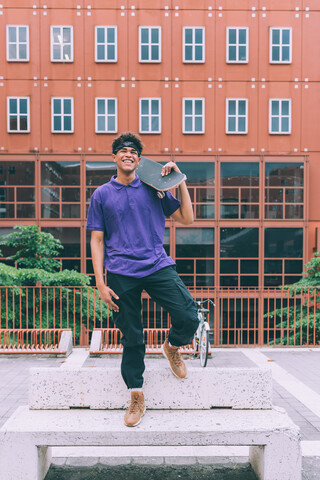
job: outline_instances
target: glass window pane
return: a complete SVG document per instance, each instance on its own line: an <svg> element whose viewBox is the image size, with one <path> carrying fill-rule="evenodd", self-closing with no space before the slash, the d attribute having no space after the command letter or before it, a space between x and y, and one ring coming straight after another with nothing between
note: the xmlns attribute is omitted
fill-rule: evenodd
<svg viewBox="0 0 320 480"><path fill-rule="evenodd" d="M229 61L236 61L236 46L229 46Z"/></svg>
<svg viewBox="0 0 320 480"><path fill-rule="evenodd" d="M26 114L27 112L27 99L20 99L20 114Z"/></svg>
<svg viewBox="0 0 320 480"><path fill-rule="evenodd" d="M115 60L115 46L113 45L108 45L107 48L107 54L108 60Z"/></svg>
<svg viewBox="0 0 320 480"><path fill-rule="evenodd" d="M159 29L157 28L152 28L151 31L151 43L159 43Z"/></svg>
<svg viewBox="0 0 320 480"><path fill-rule="evenodd" d="M53 127L54 131L61 131L61 117L59 116L55 116L54 119L54 125Z"/></svg>
<svg viewBox="0 0 320 480"><path fill-rule="evenodd" d="M71 41L71 28L69 27L64 27L63 30L63 42L66 42L70 43Z"/></svg>
<svg viewBox="0 0 320 480"><path fill-rule="evenodd" d="M192 100L185 100L185 114L188 115L192 115L193 111L192 113Z"/></svg>
<svg viewBox="0 0 320 480"><path fill-rule="evenodd" d="M26 42L27 40L27 28L25 27L19 27L19 41L22 42Z"/></svg>
<svg viewBox="0 0 320 480"><path fill-rule="evenodd" d="M195 49L195 60L198 61L202 61L203 59L203 47L201 46L196 46Z"/></svg>
<svg viewBox="0 0 320 480"><path fill-rule="evenodd" d="M27 57L27 45L25 44L20 44L19 47L19 59L22 60L26 59Z"/></svg>
<svg viewBox="0 0 320 480"><path fill-rule="evenodd" d="M221 186L259 186L259 164L255 162L221 162Z"/></svg>
<svg viewBox="0 0 320 480"><path fill-rule="evenodd" d="M108 27L110 28L107 29L107 42L110 43L115 43L115 28Z"/></svg>
<svg viewBox="0 0 320 480"><path fill-rule="evenodd" d="M238 114L241 115L246 115L246 101L244 100L239 100L238 105Z"/></svg>
<svg viewBox="0 0 320 480"><path fill-rule="evenodd" d="M149 39L149 30L146 28L141 28L141 32L140 30L141 36L141 43L148 43Z"/></svg>
<svg viewBox="0 0 320 480"><path fill-rule="evenodd" d="M193 60L192 55L192 46L185 46L185 60L190 61L192 61Z"/></svg>
<svg viewBox="0 0 320 480"><path fill-rule="evenodd" d="M220 228L220 245L221 257L232 258L242 258L249 257L258 258L259 252L259 228L243 228Z"/></svg>
<svg viewBox="0 0 320 480"><path fill-rule="evenodd" d="M52 30L52 34L54 44L55 43L62 43L61 32L59 27L55 27Z"/></svg>
<svg viewBox="0 0 320 480"><path fill-rule="evenodd" d="M100 131L105 131L105 117L103 116L99 116L97 120L98 120L97 127L99 132Z"/></svg>
<svg viewBox="0 0 320 480"><path fill-rule="evenodd" d="M289 115L289 101L282 101L281 104L281 114L284 115Z"/></svg>
<svg viewBox="0 0 320 480"><path fill-rule="evenodd" d="M20 119L20 130L23 131L27 131L28 129L28 121L27 116L21 116Z"/></svg>
<svg viewBox="0 0 320 480"><path fill-rule="evenodd" d="M149 50L148 46L144 45L142 45L141 48L141 60L149 60Z"/></svg>
<svg viewBox="0 0 320 480"><path fill-rule="evenodd" d="M290 61L290 48L288 47L282 47L282 61Z"/></svg>
<svg viewBox="0 0 320 480"><path fill-rule="evenodd" d="M289 118L287 117L282 117L281 122L281 131L284 132L289 132Z"/></svg>
<svg viewBox="0 0 320 480"><path fill-rule="evenodd" d="M16 28L17 27L8 27L8 36L9 42L15 42L17 41Z"/></svg>
<svg viewBox="0 0 320 480"><path fill-rule="evenodd" d="M143 116L141 119L141 127L142 131L149 131L149 117Z"/></svg>
<svg viewBox="0 0 320 480"><path fill-rule="evenodd" d="M202 100L195 100L195 113L196 115L200 115L202 114L202 110L203 102Z"/></svg>
<svg viewBox="0 0 320 480"><path fill-rule="evenodd" d="M108 102L108 114L113 114L111 115L115 114L115 100L113 99L109 99Z"/></svg>
<svg viewBox="0 0 320 480"><path fill-rule="evenodd" d="M97 27L97 42L100 43L104 43L105 41L105 29L103 27L99 27L98 29Z"/></svg>
<svg viewBox="0 0 320 480"><path fill-rule="evenodd" d="M278 29L273 29L272 32L272 44L278 44L279 46L280 42L280 30Z"/></svg>
<svg viewBox="0 0 320 480"><path fill-rule="evenodd" d="M197 132L201 132L203 130L203 126L202 117L196 117L195 120L195 131Z"/></svg>
<svg viewBox="0 0 320 480"><path fill-rule="evenodd" d="M278 47L272 47L272 61L279 61L280 59L280 47L276 46Z"/></svg>
<svg viewBox="0 0 320 480"><path fill-rule="evenodd" d="M17 45L15 44L10 44L9 47L9 59L13 60L17 58Z"/></svg>
<svg viewBox="0 0 320 480"><path fill-rule="evenodd" d="M191 132L192 130L192 118L190 117L185 117L185 131L187 132Z"/></svg>
<svg viewBox="0 0 320 480"><path fill-rule="evenodd" d="M191 44L193 43L192 40L192 29L188 28L186 28L185 31L185 43Z"/></svg>
<svg viewBox="0 0 320 480"><path fill-rule="evenodd" d="M64 131L71 131L72 127L71 124L71 116L64 116Z"/></svg>
<svg viewBox="0 0 320 480"><path fill-rule="evenodd" d="M271 109L272 115L279 115L279 101L272 101L271 104Z"/></svg>
<svg viewBox="0 0 320 480"><path fill-rule="evenodd" d="M228 100L228 114L231 115L235 115L236 113L236 101L234 100Z"/></svg>
<svg viewBox="0 0 320 480"><path fill-rule="evenodd" d="M17 114L17 99L10 99L9 102L9 110L10 114Z"/></svg>
<svg viewBox="0 0 320 480"><path fill-rule="evenodd" d="M239 61L246 61L247 57L246 59L246 47L244 46L240 46L239 49Z"/></svg>
<svg viewBox="0 0 320 480"><path fill-rule="evenodd" d="M71 60L71 45L64 45L63 48L63 59L68 61Z"/></svg>
<svg viewBox="0 0 320 480"><path fill-rule="evenodd" d="M277 258L286 257L292 257L303 258L303 228L265 228L265 257L273 257Z"/></svg>
<svg viewBox="0 0 320 480"><path fill-rule="evenodd" d="M105 114L105 100L103 99L99 99L97 102L97 113L100 114Z"/></svg>
<svg viewBox="0 0 320 480"><path fill-rule="evenodd" d="M189 258L193 258L195 255L195 251L198 258L214 257L214 228L176 228L176 257L179 258L184 257Z"/></svg>
<svg viewBox="0 0 320 480"><path fill-rule="evenodd" d="M159 130L159 117L152 117L151 122L151 130L155 132L158 132Z"/></svg>
<svg viewBox="0 0 320 480"><path fill-rule="evenodd" d="M229 117L228 120L228 131L231 132L235 132L236 130L236 118L234 117Z"/></svg>
<svg viewBox="0 0 320 480"><path fill-rule="evenodd" d="M279 132L279 118L277 117L273 117L271 121L271 132Z"/></svg>
<svg viewBox="0 0 320 480"><path fill-rule="evenodd" d="M53 59L56 60L60 60L61 58L61 50L60 46L56 45L54 45L53 48Z"/></svg>
<svg viewBox="0 0 320 480"><path fill-rule="evenodd" d="M238 120L238 131L241 132L245 132L246 130L246 126L245 117L239 117Z"/></svg>
<svg viewBox="0 0 320 480"><path fill-rule="evenodd" d="M158 114L159 112L159 101L157 100L152 100L151 103L151 113L154 114Z"/></svg>
<svg viewBox="0 0 320 480"><path fill-rule="evenodd" d="M71 99L64 99L64 114L71 114Z"/></svg>
<svg viewBox="0 0 320 480"><path fill-rule="evenodd" d="M202 44L203 40L203 30L201 29L195 29L195 43L198 44Z"/></svg>
<svg viewBox="0 0 320 480"><path fill-rule="evenodd" d="M105 46L103 45L98 45L97 48L97 59L100 60L104 60L105 58Z"/></svg>
<svg viewBox="0 0 320 480"><path fill-rule="evenodd" d="M246 37L247 33L246 29L239 29L239 44L244 45L242 44L246 44Z"/></svg>
<svg viewBox="0 0 320 480"><path fill-rule="evenodd" d="M267 162L265 167L266 183L267 186L281 186L285 185L290 186L303 186L304 182L304 167L302 163L294 162L296 163L275 163Z"/></svg>
<svg viewBox="0 0 320 480"><path fill-rule="evenodd" d="M156 45L152 45L151 48L151 60L155 61L158 60L159 60L159 47Z"/></svg>
<svg viewBox="0 0 320 480"><path fill-rule="evenodd" d="M45 161L41 163L41 181L42 185L50 185L54 186L61 185L66 185L73 186L80 185L80 162L74 161Z"/></svg>
<svg viewBox="0 0 320 480"><path fill-rule="evenodd" d="M56 114L61 114L61 100L59 99L54 99L53 102L53 113Z"/></svg>
<svg viewBox="0 0 320 480"><path fill-rule="evenodd" d="M237 33L236 29L229 29L229 44L235 44L237 43L236 36L236 31Z"/></svg>
<svg viewBox="0 0 320 480"><path fill-rule="evenodd" d="M10 130L12 131L16 131L18 128L18 124L16 115L15 117L10 116Z"/></svg>
<svg viewBox="0 0 320 480"><path fill-rule="evenodd" d="M149 101L147 100L141 100L141 113L144 114L149 114Z"/></svg>
<svg viewBox="0 0 320 480"><path fill-rule="evenodd" d="M108 131L113 132L116 130L115 121L115 117L113 116L109 116L108 119Z"/></svg>
<svg viewBox="0 0 320 480"><path fill-rule="evenodd" d="M283 29L282 32L282 43L285 45L289 45L290 43L290 30L288 29Z"/></svg>

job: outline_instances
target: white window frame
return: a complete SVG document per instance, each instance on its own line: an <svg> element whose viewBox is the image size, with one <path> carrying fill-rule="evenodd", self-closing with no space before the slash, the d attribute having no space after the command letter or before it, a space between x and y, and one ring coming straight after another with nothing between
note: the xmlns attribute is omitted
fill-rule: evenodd
<svg viewBox="0 0 320 480"><path fill-rule="evenodd" d="M143 97L139 98L139 133L144 134L161 134L162 126L162 115L161 102L161 98L157 97ZM154 101L152 100L156 100L158 101L159 109L159 114L155 115L151 113L151 101ZM158 117L159 119L159 127L158 131L152 131L151 128L151 123L152 117ZM142 130L142 116L146 116L150 117L149 118L149 131ZM149 107L148 108L149 112L148 115L144 114L142 115L141 110L141 105L142 101L146 101L146 99L149 103Z"/></svg>
<svg viewBox="0 0 320 480"><path fill-rule="evenodd" d="M226 63L231 64L247 64L249 61L249 28L247 27L227 27L226 30ZM246 49L246 60L239 60L239 49L240 45L243 46L245 45ZM236 60L230 60L229 57L229 46L231 45L236 47ZM246 30L246 44L240 44L239 41L239 30ZM236 43L234 44L230 44L229 41L229 31L232 30L236 30Z"/></svg>
<svg viewBox="0 0 320 480"><path fill-rule="evenodd" d="M184 26L183 29L183 37L182 41L183 49L183 63L205 63L205 27L201 26ZM202 31L203 36L203 40L202 44L195 44L195 30L197 29L201 29ZM204 58L201 60L195 60L195 46L197 45L201 45L203 54L202 57ZM190 44L186 44L185 39L185 32L188 28L192 30L192 43ZM191 46L192 46L192 60L186 60L185 55L185 49L186 45Z"/></svg>
<svg viewBox="0 0 320 480"><path fill-rule="evenodd" d="M233 134L238 135L243 135L248 134L248 99L246 98L226 98L226 134L231 135ZM239 131L239 117L244 117L244 115L239 115L239 101L245 101L246 108L245 121L245 131ZM229 124L228 126L229 117L235 117L236 121L236 130L234 131L229 131ZM229 115L229 101L235 101L236 103L236 111L235 115Z"/></svg>
<svg viewBox="0 0 320 480"><path fill-rule="evenodd" d="M73 60L74 56L74 50L73 29L73 25L51 25L50 28L50 46L51 62L58 63L71 63L75 60ZM58 59L54 59L53 56L53 48L54 44L53 39L53 28L59 28L61 29L66 28L70 28L71 30L70 34L71 42L70 41L71 47L71 58L69 59L64 59L62 58ZM62 50L64 45L68 45L69 43L64 44L62 41L59 45Z"/></svg>
<svg viewBox="0 0 320 480"><path fill-rule="evenodd" d="M109 25L97 25L99 26L95 26L95 62L98 63L116 63L118 60L118 37L117 26ZM105 31L105 39L107 39L107 30L110 28L114 29L115 35L115 41L114 43L110 43L106 40L103 44L105 47L105 52L107 55L107 49L108 45L114 45L115 49L115 59L107 59L106 54L104 59L98 59L98 36L97 34L98 28L103 28Z"/></svg>
<svg viewBox="0 0 320 480"><path fill-rule="evenodd" d="M292 27L270 27L269 32L269 63L272 64L291 64L292 62ZM272 48L274 45L272 42L272 32L275 30L280 30L280 41L279 45L280 51L280 60L273 60L272 57ZM290 39L289 46L289 60L282 60L282 47L284 46L288 46L282 44L282 31L285 30L289 30ZM274 46L278 46L278 43L277 45Z"/></svg>
<svg viewBox="0 0 320 480"><path fill-rule="evenodd" d="M6 25L6 57L8 62L29 62L30 55L30 51L29 46L30 45L29 38L29 25ZM18 32L19 27L25 27L26 29L26 48L27 55L26 59L20 59L19 56L19 48L18 48L20 43L25 43L25 42L19 42L19 40L15 41L17 42L12 42L16 44L17 46L17 57L14 59L10 59L9 56L9 44L10 46L9 37L9 28L16 28L17 34Z"/></svg>
<svg viewBox="0 0 320 480"><path fill-rule="evenodd" d="M51 133L56 134L70 134L74 133L74 98L72 97L51 97ZM63 129L58 131L54 129L54 116L59 116L54 114L54 100L71 100L71 129L70 131L64 130ZM63 120L64 114L63 109L63 102L61 102L61 114L58 114L60 115L62 120ZM63 125L63 121L61 123L61 125Z"/></svg>
<svg viewBox="0 0 320 480"><path fill-rule="evenodd" d="M95 133L100 134L117 133L118 129L118 111L117 98L115 97L96 97L95 100ZM115 114L109 114L107 110L107 106L108 100L114 100L115 102ZM107 112L103 115L98 113L98 101L100 100L104 100L105 102L105 112ZM106 127L104 131L100 130L98 130L98 117L101 117L99 116L104 116L105 120L105 125ZM110 116L115 117L115 129L113 130L109 130L107 129L108 117L112 117Z"/></svg>
<svg viewBox="0 0 320 480"><path fill-rule="evenodd" d="M10 133L30 133L30 97L23 97L9 96L11 97L7 97L7 132ZM27 100L27 130L21 130L19 129L15 130L11 130L10 127L10 109L9 104L11 99L16 99L17 101L17 123L19 126L20 108L20 100Z"/></svg>
<svg viewBox="0 0 320 480"><path fill-rule="evenodd" d="M139 26L139 63L161 63L162 59L162 30L161 26L147 26L141 25L143 26ZM158 45L159 49L159 59L157 60L152 60L150 59L151 55L151 45L152 47L151 40L151 29L152 29L154 28L158 29L159 33L159 43L153 45ZM141 33L142 29L149 29L149 36L150 42L146 45L148 45L149 49L149 59L147 60L142 60L141 57L141 46L146 44L142 44L141 39Z"/></svg>
<svg viewBox="0 0 320 480"><path fill-rule="evenodd" d="M270 98L269 101L269 134L272 135L290 135L291 133L291 123L292 115L291 98ZM279 123L280 131L276 132L272 131L272 118L275 116L272 116L272 101L276 101L280 102L279 108L279 112L281 112L282 108L282 102L284 101L288 101L289 103L289 114L287 115L283 115L280 113L276 116L279 117ZM288 117L289 119L289 130L290 131L286 132L281 131L281 122L282 117Z"/></svg>
<svg viewBox="0 0 320 480"><path fill-rule="evenodd" d="M204 134L205 132L205 98L203 97L183 97L182 102L182 130L183 134ZM190 99L192 102L192 131L186 131L185 128L185 101L189 101ZM202 102L202 116L201 114L202 120L202 131L195 131L195 118L200 116L199 115L195 115L194 110L195 112L195 101L201 100ZM190 116L189 113L188 116Z"/></svg>

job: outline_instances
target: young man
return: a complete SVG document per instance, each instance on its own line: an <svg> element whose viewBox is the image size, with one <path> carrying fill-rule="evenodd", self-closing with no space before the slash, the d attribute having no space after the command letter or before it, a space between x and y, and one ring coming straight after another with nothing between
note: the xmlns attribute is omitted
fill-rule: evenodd
<svg viewBox="0 0 320 480"><path fill-rule="evenodd" d="M145 411L144 397L142 393L145 349L141 316L141 294L144 289L157 303L165 308L171 316L172 324L168 337L162 346L162 352L169 361L172 372L179 378L185 378L187 369L178 348L191 342L198 325L196 306L192 297L176 272L174 261L166 253L163 247L165 217L170 217L185 225L193 223L193 209L185 181L180 186L181 203L168 191L163 199L159 199L155 190L141 182L135 171L139 163L143 146L139 136L129 131L117 137L112 144L113 158L117 167L117 174L107 183L96 189L92 196L88 212L87 229L91 231L91 244L92 258L97 287L103 300L114 312L115 323L122 333L123 353L121 367L122 376L131 394L131 403L125 414L124 420L127 426L137 425ZM162 174L167 175L173 170L180 171L175 163L169 162L162 168ZM107 270L107 287L104 282L103 273L104 266Z"/></svg>

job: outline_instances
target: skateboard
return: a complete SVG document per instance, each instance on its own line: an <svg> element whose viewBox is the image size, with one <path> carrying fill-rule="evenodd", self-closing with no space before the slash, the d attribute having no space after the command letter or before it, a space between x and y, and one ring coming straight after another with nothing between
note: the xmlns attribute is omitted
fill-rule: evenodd
<svg viewBox="0 0 320 480"><path fill-rule="evenodd" d="M173 188L179 185L182 181L186 180L186 175L172 170L171 173L165 176L162 176L161 173L163 165L145 157L141 157L139 164L136 170L136 172L142 182L155 189L159 198L163 198L166 194L164 192Z"/></svg>

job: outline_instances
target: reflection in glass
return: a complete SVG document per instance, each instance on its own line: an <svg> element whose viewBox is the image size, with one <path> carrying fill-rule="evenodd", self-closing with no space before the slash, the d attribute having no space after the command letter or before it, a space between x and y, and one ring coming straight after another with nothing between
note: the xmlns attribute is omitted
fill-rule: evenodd
<svg viewBox="0 0 320 480"><path fill-rule="evenodd" d="M34 162L29 162L25 161L23 162L15 161L1 161L0 178L0 185L34 185L35 179L35 171Z"/></svg>
<svg viewBox="0 0 320 480"><path fill-rule="evenodd" d="M292 257L303 258L303 228L265 228L265 257L274 257L279 258Z"/></svg>
<svg viewBox="0 0 320 480"><path fill-rule="evenodd" d="M214 257L214 229L208 228L176 228L176 258L186 257L191 258L196 257Z"/></svg>
<svg viewBox="0 0 320 480"><path fill-rule="evenodd" d="M45 161L41 163L41 185L80 185L80 161L51 161L49 162Z"/></svg>
<svg viewBox="0 0 320 480"><path fill-rule="evenodd" d="M258 228L245 228L220 228L220 251L221 257L232 258L254 257L258 257L259 235Z"/></svg>
<svg viewBox="0 0 320 480"><path fill-rule="evenodd" d="M86 186L99 186L103 184L109 182L112 176L116 174L116 164L113 162L86 162ZM87 200L89 200L93 192L90 188L87 192Z"/></svg>
<svg viewBox="0 0 320 480"><path fill-rule="evenodd" d="M265 186L303 186L304 182L304 167L303 163L286 163L266 162L265 167Z"/></svg>
<svg viewBox="0 0 320 480"><path fill-rule="evenodd" d="M56 238L59 239L64 247L60 254L61 257L69 257L73 258L80 257L80 227L43 227L41 230L51 234Z"/></svg>

